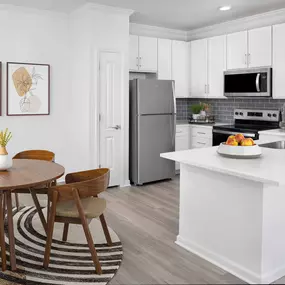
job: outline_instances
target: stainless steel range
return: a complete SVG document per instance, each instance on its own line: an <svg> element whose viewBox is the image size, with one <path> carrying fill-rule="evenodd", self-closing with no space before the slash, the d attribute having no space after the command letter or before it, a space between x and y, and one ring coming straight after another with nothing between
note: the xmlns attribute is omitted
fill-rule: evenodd
<svg viewBox="0 0 285 285"><path fill-rule="evenodd" d="M213 129L213 146L221 145L219 143L225 142L230 135L235 135L241 133L248 138L252 138L255 140L259 140L259 131L279 128L279 123L281 119L280 110L263 110L241 109L236 109L234 112L234 117L235 121L234 125L229 125L215 126Z"/></svg>

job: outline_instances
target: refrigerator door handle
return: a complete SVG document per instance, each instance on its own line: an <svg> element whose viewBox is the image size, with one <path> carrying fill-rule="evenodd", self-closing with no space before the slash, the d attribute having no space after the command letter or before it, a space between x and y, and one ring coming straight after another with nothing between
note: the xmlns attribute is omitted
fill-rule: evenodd
<svg viewBox="0 0 285 285"><path fill-rule="evenodd" d="M176 113L176 102L175 87L175 81L172 81L172 87L173 93L172 91L173 95L173 99L174 105L173 104L174 110L175 115Z"/></svg>

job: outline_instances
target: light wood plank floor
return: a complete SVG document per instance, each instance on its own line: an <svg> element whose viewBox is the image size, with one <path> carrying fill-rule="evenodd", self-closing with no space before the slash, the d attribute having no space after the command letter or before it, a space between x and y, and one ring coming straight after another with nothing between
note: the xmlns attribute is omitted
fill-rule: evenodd
<svg viewBox="0 0 285 285"><path fill-rule="evenodd" d="M241 280L206 261L188 252L177 246L174 242L178 233L179 201L179 179L140 187L130 187L119 189L118 188L110 189L104 195L108 202L108 210L106 214L107 222L118 234L123 244L124 254L122 266L110 284L224 284L245 284Z"/></svg>
<svg viewBox="0 0 285 285"><path fill-rule="evenodd" d="M119 236L123 244L124 255L122 265L116 275L110 283L111 285L124 284L126 285L131 284L245 284L241 280L195 255L188 252L177 246L174 242L178 233L179 203L179 180L177 178L173 180L149 185L141 187L136 187L116 188L110 189L103 195L108 201L108 209L105 215L108 223L116 232ZM12 283L7 283L0 279L0 285L12 285ZM278 284L285 284L285 278L284 278L275 283Z"/></svg>

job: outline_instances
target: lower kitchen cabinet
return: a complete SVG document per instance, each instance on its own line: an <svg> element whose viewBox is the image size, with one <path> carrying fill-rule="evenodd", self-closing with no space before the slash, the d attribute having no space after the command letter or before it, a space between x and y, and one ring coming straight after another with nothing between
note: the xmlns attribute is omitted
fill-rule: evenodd
<svg viewBox="0 0 285 285"><path fill-rule="evenodd" d="M212 131L212 127L201 127L191 126L191 130L190 133L191 133L190 137L190 141L191 145L190 146L192 149L197 148L202 148L211 147L212 145L212 137L213 139Z"/></svg>
<svg viewBox="0 0 285 285"><path fill-rule="evenodd" d="M212 145L212 127L208 126L204 127L194 125L190 125L184 124L186 125L178 125L176 129L176 151L181 151L190 149L201 148L211 147ZM176 162L176 171L180 171L180 164Z"/></svg>
<svg viewBox="0 0 285 285"><path fill-rule="evenodd" d="M177 126L176 131L176 145L175 150L177 151L181 151L186 150L190 148L190 126L188 125L180 125L182 126ZM178 163L176 163L176 171L180 170L180 164Z"/></svg>

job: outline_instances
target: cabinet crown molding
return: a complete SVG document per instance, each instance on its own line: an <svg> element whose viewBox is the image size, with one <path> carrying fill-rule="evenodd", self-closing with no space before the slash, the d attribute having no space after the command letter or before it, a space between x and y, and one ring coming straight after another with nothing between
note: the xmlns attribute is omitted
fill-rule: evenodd
<svg viewBox="0 0 285 285"><path fill-rule="evenodd" d="M187 32L185 31L178 30L165 28L140 24L134 23L130 23L130 34L133 35L143 36L161 38L175 40L187 41Z"/></svg>
<svg viewBox="0 0 285 285"><path fill-rule="evenodd" d="M285 22L285 9L276 10L261 14L258 14L251 16L231 21L229 21L214 25L196 29L187 32L187 40L190 41L198 39L207 38L227 34L263 27L283 23Z"/></svg>

